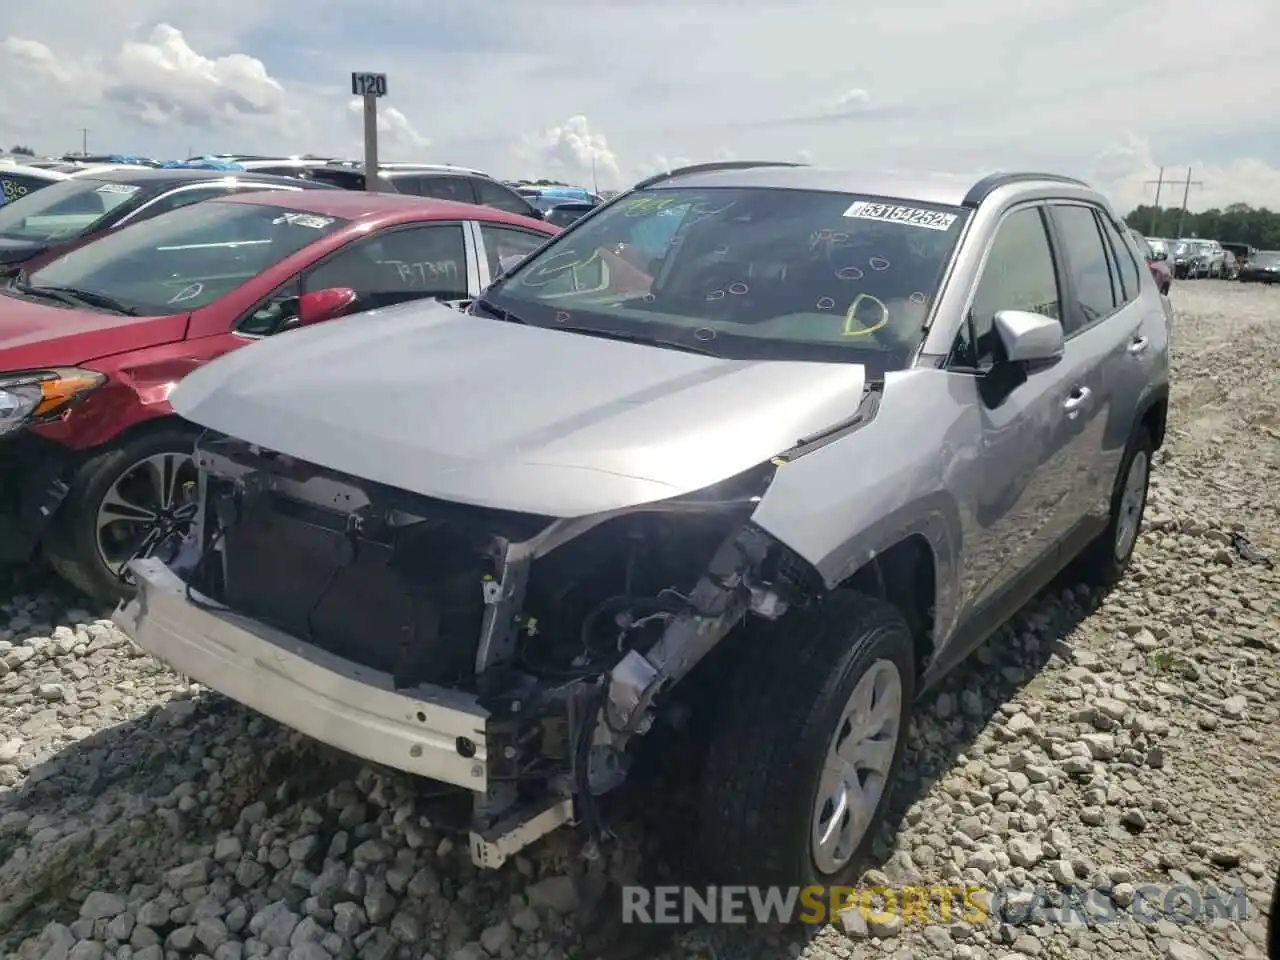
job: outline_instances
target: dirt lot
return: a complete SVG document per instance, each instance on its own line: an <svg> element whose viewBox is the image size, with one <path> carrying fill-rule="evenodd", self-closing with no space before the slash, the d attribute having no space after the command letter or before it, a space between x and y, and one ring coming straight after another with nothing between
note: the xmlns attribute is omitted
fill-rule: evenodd
<svg viewBox="0 0 1280 960"><path fill-rule="evenodd" d="M1043 596L931 699L914 730L909 772L882 838L869 884L971 884L1025 892L997 897L982 923L858 918L799 937L703 925L652 943L633 927L611 941L641 956L864 958L1261 958L1270 887L1280 860L1280 536L1280 290L1201 280L1174 286L1178 322L1170 435L1157 467L1144 535L1129 579L1105 598L1068 585ZM478 876L417 786L389 771L365 769L184 683L135 649L83 600L43 580L0 587L0 957L85 960L405 958L445 960L603 955L582 940L596 885L569 879L583 869L562 837L496 874ZM1141 899L1148 883L1163 891L1220 889L1232 915L1197 918L1159 901L1143 914L1092 925L1053 922L1026 907L1036 891L1073 886L1124 909ZM625 871L635 859L621 856L611 869Z"/></svg>

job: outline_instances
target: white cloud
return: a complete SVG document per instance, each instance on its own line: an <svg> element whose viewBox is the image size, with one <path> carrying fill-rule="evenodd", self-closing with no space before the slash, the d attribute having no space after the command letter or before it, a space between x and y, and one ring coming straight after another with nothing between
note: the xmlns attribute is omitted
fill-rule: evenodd
<svg viewBox="0 0 1280 960"><path fill-rule="evenodd" d="M550 176L586 183L597 180L602 187L619 187L625 185L617 157L609 147L606 136L600 131L591 129L587 118L582 115L575 115L558 125L547 128L537 133L525 134L513 148L514 155L540 172L544 171Z"/></svg>
<svg viewBox="0 0 1280 960"><path fill-rule="evenodd" d="M379 155L382 160L415 160L420 159L416 154L429 146L431 141L420 133L403 113L398 108L379 105L377 120ZM354 137L353 144L358 146L363 144L364 117L363 98L349 102L348 116Z"/></svg>
<svg viewBox="0 0 1280 960"><path fill-rule="evenodd" d="M1235 0L1230 17L1205 17L1203 0L1040 0L917 0L908 4L851 5L845 0L727 3L715 0L632 0L608 4L555 0L533 5L491 0L480 18L461 0L434 0L428 32L417 0L313 0L305 18L279 0L226 0L203 6L171 0L63 0L24 6L17 34L0 43L0 143L21 140L46 151L78 146L81 127L89 127L91 148L179 156L187 148L295 152L358 152L361 119L349 110L348 69L387 71L391 94L379 104L384 155L462 163L511 175L544 174L589 183L593 164L601 186L622 186L662 166L717 157L717 150L762 159L813 158L834 166L991 171L1021 166L1099 175L1122 206L1155 194L1141 182L1192 164L1205 189L1191 191L1192 206L1238 199L1280 208L1280 119L1273 106L1280 79L1280 5L1274 0Z"/></svg>

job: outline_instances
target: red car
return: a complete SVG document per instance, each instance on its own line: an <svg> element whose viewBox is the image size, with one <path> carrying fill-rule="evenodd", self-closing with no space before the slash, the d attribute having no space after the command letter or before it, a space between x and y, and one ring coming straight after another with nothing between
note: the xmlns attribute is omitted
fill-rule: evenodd
<svg viewBox="0 0 1280 960"><path fill-rule="evenodd" d="M219 355L299 326L423 297L462 300L476 296L510 259L528 255L559 228L487 207L396 195L326 190L301 192L262 192L206 201L166 213L80 247L0 287L0 562L29 563L41 550L64 579L108 603L129 592L120 570L131 557L175 551L194 508L193 427L174 416L166 398L182 376Z"/></svg>
<svg viewBox="0 0 1280 960"><path fill-rule="evenodd" d="M1173 273L1167 262L1167 254L1158 254L1144 236L1132 227L1130 231L1138 248L1142 252L1154 279L1161 294L1167 296L1170 290L1173 278Z"/></svg>

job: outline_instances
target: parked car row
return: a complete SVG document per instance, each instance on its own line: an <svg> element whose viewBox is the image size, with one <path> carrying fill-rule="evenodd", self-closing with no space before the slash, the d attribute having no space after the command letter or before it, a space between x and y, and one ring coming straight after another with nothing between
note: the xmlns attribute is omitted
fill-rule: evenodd
<svg viewBox="0 0 1280 960"><path fill-rule="evenodd" d="M121 577L126 559L170 550L188 517L194 479L193 428L174 417L166 398L177 379L216 356L294 328L419 297L463 300L474 296L515 259L529 253L558 231L552 225L489 207L390 194L342 191L317 182L260 174L131 167L64 181L0 207L0 253L9 281L0 291L0 561L25 562L41 552L65 578L99 599L114 600L127 588Z"/></svg>
<svg viewBox="0 0 1280 960"><path fill-rule="evenodd" d="M1260 251L1248 244L1191 238L1174 240L1146 237L1145 241L1153 256L1149 261L1167 264L1172 278L1183 279L1212 279L1275 282L1276 271L1270 268L1276 252Z"/></svg>
<svg viewBox="0 0 1280 960"><path fill-rule="evenodd" d="M1131 235L1103 197L1076 179L1010 172L973 179L863 175L780 164L723 162L656 175L556 234L543 221L439 202L433 224L396 225L359 240L393 211L428 210L423 199L338 192L256 193L177 210L81 247L25 279L0 305L23 315L24 364L51 371L9 389L46 452L115 422L114 403L161 412L88 461L57 521L79 545L53 547L79 564L96 549L104 583L145 544L101 532L151 522L153 544L182 524L190 535L126 564L138 594L116 611L117 624L175 671L334 747L471 793L471 859L492 868L559 825L580 821L596 840L608 833L599 796L625 785L637 743L651 730L703 719L709 736L695 834L716 884L852 885L900 771L916 700L1069 564L1099 586L1124 576L1141 526L1152 460L1166 433L1171 312ZM350 308L351 291L383 291L370 312L310 323ZM58 339L35 311L99 331ZM391 246L401 230L433 231L431 243L406 253ZM122 485L123 462L139 463L140 487ZM332 264L358 249L356 278Z"/></svg>

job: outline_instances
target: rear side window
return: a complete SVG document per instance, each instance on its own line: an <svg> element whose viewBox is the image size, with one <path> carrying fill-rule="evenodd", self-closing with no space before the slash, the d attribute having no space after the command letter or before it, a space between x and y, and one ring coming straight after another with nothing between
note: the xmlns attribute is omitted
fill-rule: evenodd
<svg viewBox="0 0 1280 960"><path fill-rule="evenodd" d="M1121 296L1121 303L1128 303L1137 298L1140 283L1137 262L1128 243L1110 218L1100 211L1096 211L1095 215L1100 223L1109 243L1113 258L1113 263L1118 272L1119 280L1118 292Z"/></svg>
<svg viewBox="0 0 1280 960"><path fill-rule="evenodd" d="M1093 208L1079 205L1055 205L1051 209L1071 270L1080 316L1074 316L1072 311L1066 311L1063 318L1064 332L1069 335L1108 316L1124 301L1113 260L1108 247L1105 243Z"/></svg>
<svg viewBox="0 0 1280 960"><path fill-rule="evenodd" d="M522 198L514 192L492 181L479 178L473 178L472 183L480 204L496 209L522 216L529 216L531 211L530 205Z"/></svg>
<svg viewBox="0 0 1280 960"><path fill-rule="evenodd" d="M476 198L473 192L470 179L456 175L455 177L422 177L423 189L421 195L439 199L476 205Z"/></svg>

